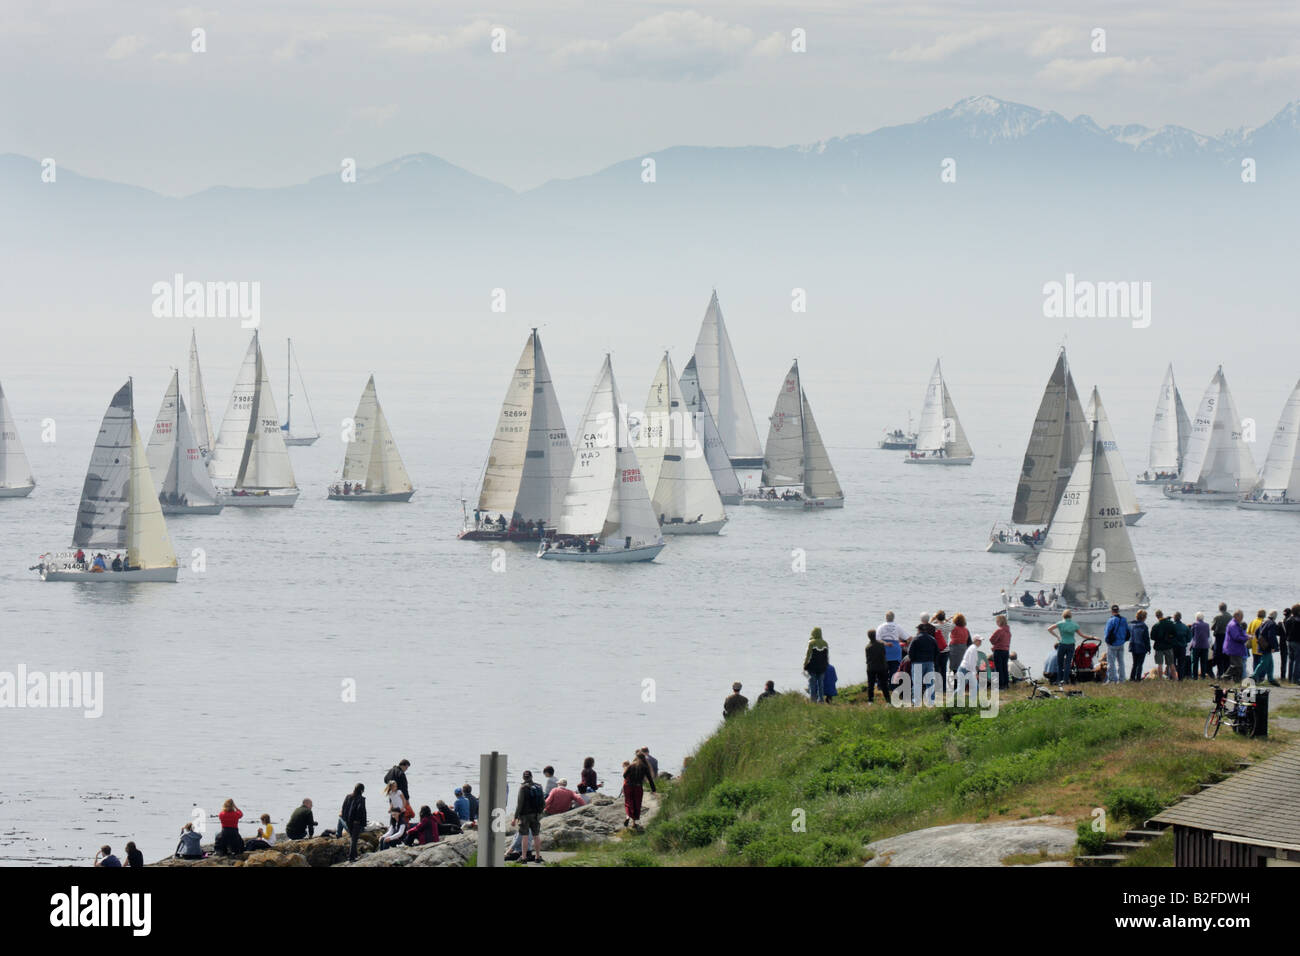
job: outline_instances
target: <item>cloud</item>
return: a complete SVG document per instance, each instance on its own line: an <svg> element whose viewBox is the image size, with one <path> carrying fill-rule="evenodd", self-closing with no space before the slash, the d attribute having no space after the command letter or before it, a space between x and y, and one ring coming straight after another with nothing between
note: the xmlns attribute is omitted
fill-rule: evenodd
<svg viewBox="0 0 1300 956"><path fill-rule="evenodd" d="M770 56L784 49L784 39L777 33L758 39L748 27L729 23L691 11L662 13L640 21L610 40L576 40L562 47L554 55L554 60L561 65L590 69L607 76L640 76L664 80L706 79L738 67L750 56Z"/></svg>
<svg viewBox="0 0 1300 956"><path fill-rule="evenodd" d="M141 50L146 42L146 38L138 35L125 35L117 39L108 50L105 55L109 60L119 60L129 58Z"/></svg>
<svg viewBox="0 0 1300 956"><path fill-rule="evenodd" d="M160 52L153 55L152 59L156 61L178 64L189 64L196 54L192 52L187 51L185 52Z"/></svg>
<svg viewBox="0 0 1300 956"><path fill-rule="evenodd" d="M929 63L942 61L961 51L977 44L994 34L994 29L986 25L967 32L944 34L928 43L917 43L905 49L894 50L889 53L887 59L894 62L906 62Z"/></svg>
<svg viewBox="0 0 1300 956"><path fill-rule="evenodd" d="M1027 50L1031 56L1044 57L1051 55L1074 41L1085 44L1081 49L1086 49L1088 33L1073 27L1057 26L1048 29L1040 33L1030 41Z"/></svg>
<svg viewBox="0 0 1300 956"><path fill-rule="evenodd" d="M416 33L390 36L382 43L383 48L409 54L418 55L450 52L471 47L480 43L485 51L490 48L491 34L494 24L487 19L479 19L449 33L443 34ZM508 42L514 40L514 37L508 37Z"/></svg>
<svg viewBox="0 0 1300 956"><path fill-rule="evenodd" d="M383 126L395 117L399 111L399 106L394 103L381 106L370 106L353 110L350 116L355 120L377 126Z"/></svg>
<svg viewBox="0 0 1300 956"><path fill-rule="evenodd" d="M305 33L297 33L292 35L279 47L272 54L273 59L279 61L290 61L295 60L302 56L308 56L323 48L328 35L322 32L316 31Z"/></svg>
<svg viewBox="0 0 1300 956"><path fill-rule="evenodd" d="M1151 58L1135 60L1117 56L1106 57L1092 56L1079 58L1059 58L1049 61L1036 75L1036 80L1046 86L1067 90L1082 90L1116 77L1135 77L1149 75L1157 71Z"/></svg>
<svg viewBox="0 0 1300 956"><path fill-rule="evenodd" d="M1214 87L1226 82L1245 80L1262 83L1292 80L1300 75L1300 55L1264 57L1259 60L1244 61L1240 60L1224 61L1215 64L1205 71L1191 77L1191 85L1198 88Z"/></svg>

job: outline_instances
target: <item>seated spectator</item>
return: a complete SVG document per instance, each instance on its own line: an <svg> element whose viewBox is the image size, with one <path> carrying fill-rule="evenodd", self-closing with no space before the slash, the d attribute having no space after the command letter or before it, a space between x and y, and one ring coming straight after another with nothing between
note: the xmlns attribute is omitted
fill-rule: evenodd
<svg viewBox="0 0 1300 956"><path fill-rule="evenodd" d="M439 841L439 832L438 819L427 804L420 807L418 822L408 827L405 839L407 845L435 843Z"/></svg>
<svg viewBox="0 0 1300 956"><path fill-rule="evenodd" d="M546 797L544 813L548 815L553 815L563 813L575 807L585 806L585 802L582 797L568 787L567 779L562 778Z"/></svg>

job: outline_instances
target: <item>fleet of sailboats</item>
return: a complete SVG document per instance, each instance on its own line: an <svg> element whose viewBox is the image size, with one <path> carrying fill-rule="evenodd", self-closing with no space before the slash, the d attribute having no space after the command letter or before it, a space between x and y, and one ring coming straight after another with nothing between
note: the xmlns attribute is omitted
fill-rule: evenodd
<svg viewBox="0 0 1300 956"><path fill-rule="evenodd" d="M364 388L352 421L352 431L345 457L341 480L329 488L328 499L357 502L407 502L412 497L414 490L377 396L373 373Z"/></svg>
<svg viewBox="0 0 1300 956"><path fill-rule="evenodd" d="M625 412L607 353L583 415L572 468L554 542L544 539L537 555L543 559L595 563L626 563L652 561L664 547L663 535L650 498L637 454L630 444Z"/></svg>
<svg viewBox="0 0 1300 956"><path fill-rule="evenodd" d="M134 416L133 383L129 380L114 395L102 421L86 475L71 542L79 552L90 551L79 560L74 552L43 555L37 568L43 581L76 581L86 583L176 582L177 562L150 471L149 463ZM125 551L125 562L118 562L119 570L110 570L101 553Z"/></svg>
<svg viewBox="0 0 1300 956"><path fill-rule="evenodd" d="M174 372L156 419L147 449L147 458L164 514L218 514L222 509L222 504L209 476L180 393L178 372Z"/></svg>
<svg viewBox="0 0 1300 956"><path fill-rule="evenodd" d="M280 426L284 436L284 443L289 446L311 446L319 437L319 430L315 421L293 348L291 339L286 339L286 421ZM311 433L295 433L292 427L293 393L293 374L296 370L302 387L302 395L311 424Z"/></svg>
<svg viewBox="0 0 1300 956"><path fill-rule="evenodd" d="M1191 424L1175 381L1172 363L1167 368L1157 403L1152 429L1147 469L1138 479L1138 484L1162 484L1176 479L1181 473L1191 431Z"/></svg>
<svg viewBox="0 0 1300 956"><path fill-rule="evenodd" d="M819 432L803 387L797 360L795 360L780 389L770 423L760 487L757 493L744 495L743 504L774 508L822 509L843 507L844 496Z"/></svg>
<svg viewBox="0 0 1300 956"><path fill-rule="evenodd" d="M1238 503L1238 507L1249 510L1300 511L1300 382L1298 382L1286 401L1271 440L1265 463L1253 488Z"/></svg>
<svg viewBox="0 0 1300 956"><path fill-rule="evenodd" d="M711 471L669 356L666 351L653 380L634 440L645 484L664 534L718 534L728 519Z"/></svg>
<svg viewBox="0 0 1300 956"><path fill-rule="evenodd" d="M958 466L973 464L973 450L966 436L937 360L928 385L914 447L903 461L912 464Z"/></svg>
<svg viewBox="0 0 1300 956"><path fill-rule="evenodd" d="M1195 415L1181 473L1176 481L1165 485L1162 490L1165 496L1176 500L1235 501L1255 483L1256 471L1248 443L1244 440L1242 424L1220 365L1208 386Z"/></svg>
<svg viewBox="0 0 1300 956"><path fill-rule="evenodd" d="M465 540L534 540L554 532L564 501L574 456L539 337L534 327L524 347L509 384L490 449L473 521L458 536Z"/></svg>
<svg viewBox="0 0 1300 956"><path fill-rule="evenodd" d="M208 467L210 476L219 490L223 505L237 507L292 507L299 495L274 400L267 368L260 345L258 334L255 330L234 385Z"/></svg>
<svg viewBox="0 0 1300 956"><path fill-rule="evenodd" d="M0 385L0 498L15 498L28 496L35 486L29 462L18 434L17 427L2 385Z"/></svg>
<svg viewBox="0 0 1300 956"><path fill-rule="evenodd" d="M753 468L763 465L764 450L760 443L729 335L724 322L717 294L714 289L701 326L695 348L694 358L700 387L715 418L719 433L733 465L738 468Z"/></svg>

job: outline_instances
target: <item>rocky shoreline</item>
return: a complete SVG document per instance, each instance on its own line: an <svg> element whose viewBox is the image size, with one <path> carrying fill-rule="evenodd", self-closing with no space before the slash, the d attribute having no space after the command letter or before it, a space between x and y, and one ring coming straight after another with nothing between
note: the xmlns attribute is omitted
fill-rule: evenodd
<svg viewBox="0 0 1300 956"><path fill-rule="evenodd" d="M150 866L177 867L444 867L465 866L478 847L478 830L448 836L433 844L396 847L379 852L378 843L384 828L374 825L365 830L358 839L358 860L349 863L350 837L319 836L301 840L281 840L268 849L249 851L233 856L208 856L200 860L183 860L173 857L153 862ZM624 813L621 799L597 793L591 803L564 813L542 817L541 834L543 859L552 851L568 850L617 838L624 830ZM642 823L653 817L658 808L657 795L646 793ZM507 848L512 841L516 828L507 830ZM206 843L202 849L211 855L213 846Z"/></svg>

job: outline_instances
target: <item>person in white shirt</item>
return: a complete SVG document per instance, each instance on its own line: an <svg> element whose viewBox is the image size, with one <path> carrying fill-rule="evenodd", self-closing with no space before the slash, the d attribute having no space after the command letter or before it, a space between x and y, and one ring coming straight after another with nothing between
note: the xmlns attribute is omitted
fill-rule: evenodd
<svg viewBox="0 0 1300 956"><path fill-rule="evenodd" d="M977 678L980 649L983 639L981 635L973 635L971 642L964 655L958 669L956 685L959 691L964 687L968 695L975 693L975 679Z"/></svg>
<svg viewBox="0 0 1300 956"><path fill-rule="evenodd" d="M886 665L891 683L894 674L898 671L902 655L902 643L907 640L909 636L905 630L895 622L895 612L891 610L886 613L886 621L879 625L876 630L878 640L885 644L886 650Z"/></svg>
<svg viewBox="0 0 1300 956"><path fill-rule="evenodd" d="M553 767L549 765L543 768L544 779L544 783L543 787L544 795L549 795L552 790L556 788L559 784Z"/></svg>

